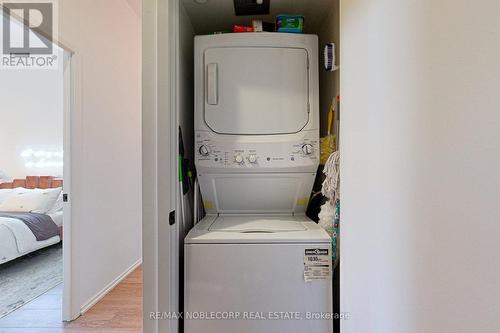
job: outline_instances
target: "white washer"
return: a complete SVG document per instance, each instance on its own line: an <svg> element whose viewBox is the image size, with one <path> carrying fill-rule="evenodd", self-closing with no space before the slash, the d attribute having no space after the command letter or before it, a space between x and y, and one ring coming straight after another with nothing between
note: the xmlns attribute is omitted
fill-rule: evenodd
<svg viewBox="0 0 500 333"><path fill-rule="evenodd" d="M251 332L268 333L292 333L299 332L329 333L333 330L332 321L314 317L332 312L331 255L331 240L327 233L304 215L319 162L318 44L317 36L278 33L241 33L195 37L195 161L204 206L207 216L190 231L185 240L184 332L189 333Z"/></svg>
<svg viewBox="0 0 500 333"><path fill-rule="evenodd" d="M185 304L186 314L213 313L234 313L240 317L233 319L216 318L201 320L185 318L185 332L200 332L209 333L232 332L246 333L253 332L269 333L292 332L326 332L331 333L333 329L331 320L307 319L309 313L331 313L332 309L331 297L332 291L331 279L322 277L318 280L306 281L304 260L307 252L313 254L320 249L327 252L322 258L331 258L331 239L317 224L302 216L271 216L239 216L208 216L195 226L186 239L185 264L186 275L185 286ZM330 264L324 271L330 272Z"/></svg>

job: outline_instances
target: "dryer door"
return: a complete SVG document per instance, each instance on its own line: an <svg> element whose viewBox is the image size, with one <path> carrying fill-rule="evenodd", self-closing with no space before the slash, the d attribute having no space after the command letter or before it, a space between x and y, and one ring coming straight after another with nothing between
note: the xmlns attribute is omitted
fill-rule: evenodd
<svg viewBox="0 0 500 333"><path fill-rule="evenodd" d="M208 48L204 54L205 78L205 122L214 132L222 134L249 135L282 134L296 133L306 126L309 120L309 88L308 55L306 49L292 48L246 47L226 47L224 48Z"/></svg>

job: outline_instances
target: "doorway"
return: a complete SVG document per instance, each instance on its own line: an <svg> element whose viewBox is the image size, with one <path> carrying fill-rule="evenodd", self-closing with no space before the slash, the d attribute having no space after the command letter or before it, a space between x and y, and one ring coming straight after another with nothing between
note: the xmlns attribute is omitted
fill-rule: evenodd
<svg viewBox="0 0 500 333"><path fill-rule="evenodd" d="M71 159L70 146L71 138L72 80L71 51L53 42L54 53L59 61L53 68L21 69L4 69L0 81L2 96L2 135L0 147L3 155L0 178L0 244L0 274L2 301L0 305L0 327L16 327L27 316L49 319L61 321L73 319L70 312L71 296L70 290L71 282L71 235L70 231L71 207L68 198L70 191Z"/></svg>

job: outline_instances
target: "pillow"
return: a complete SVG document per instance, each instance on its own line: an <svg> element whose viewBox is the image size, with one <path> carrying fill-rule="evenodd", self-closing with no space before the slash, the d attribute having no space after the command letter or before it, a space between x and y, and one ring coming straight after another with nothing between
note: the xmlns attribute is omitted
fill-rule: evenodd
<svg viewBox="0 0 500 333"><path fill-rule="evenodd" d="M59 196L62 195L62 189L60 186L59 188L45 189L36 189L36 191L38 191L44 196L45 200L44 204L36 209L37 210L33 210L30 212L45 214L52 209L52 208L55 204Z"/></svg>
<svg viewBox="0 0 500 333"><path fill-rule="evenodd" d="M33 189L15 190L13 194L7 198L4 202L0 204L0 211L15 212L31 212L44 214L53 207L54 204L61 191L60 187L55 189Z"/></svg>
<svg viewBox="0 0 500 333"><path fill-rule="evenodd" d="M58 212L63 211L63 192L61 188L61 191L57 199L52 207L48 212L47 210L47 214L53 214Z"/></svg>
<svg viewBox="0 0 500 333"><path fill-rule="evenodd" d="M17 204L18 201L26 195L35 191L33 190L19 187L13 189L11 193L0 205L0 211L13 212L28 212L31 210L24 210L24 203ZM27 209L29 208L31 207L27 207Z"/></svg>
<svg viewBox="0 0 500 333"><path fill-rule="evenodd" d="M10 193L5 199L4 201L8 198L16 194L25 193L30 190L23 187L17 187L9 190L11 191Z"/></svg>
<svg viewBox="0 0 500 333"><path fill-rule="evenodd" d="M0 204L4 201L12 194L13 190L14 189L0 189Z"/></svg>
<svg viewBox="0 0 500 333"><path fill-rule="evenodd" d="M22 187L17 187L12 189L12 194L14 194L25 193L30 191L34 191L34 189L29 189Z"/></svg>

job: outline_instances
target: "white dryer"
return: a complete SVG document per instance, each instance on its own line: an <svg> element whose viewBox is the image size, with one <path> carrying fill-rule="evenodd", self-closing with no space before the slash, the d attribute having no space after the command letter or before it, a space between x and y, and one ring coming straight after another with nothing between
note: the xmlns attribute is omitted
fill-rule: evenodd
<svg viewBox="0 0 500 333"><path fill-rule="evenodd" d="M185 240L185 333L254 332L332 332L332 321L317 317L332 312L331 257L331 241L328 234L305 216L305 212L319 162L318 44L316 36L278 33L241 33L195 37L195 160L206 217L191 230Z"/></svg>

